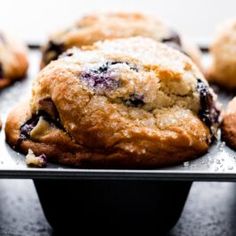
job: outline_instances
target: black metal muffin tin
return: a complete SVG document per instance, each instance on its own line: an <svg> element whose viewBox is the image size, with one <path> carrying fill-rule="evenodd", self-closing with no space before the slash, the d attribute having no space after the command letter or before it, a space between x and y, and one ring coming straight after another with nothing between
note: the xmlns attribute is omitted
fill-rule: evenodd
<svg viewBox="0 0 236 236"><path fill-rule="evenodd" d="M158 169L143 170L115 169L85 169L68 167L54 164L50 164L45 168L30 168L26 166L24 159L24 155L17 153L6 144L3 129L0 136L0 178L28 178L33 179L43 208L46 216L49 222L57 232L67 231L70 229L74 232L100 232L104 234L119 234L147 232L164 232L171 228L177 221L180 215L191 186L192 181L236 181L236 152L232 150L219 140L214 143L207 154L195 160L176 166ZM0 93L0 112L3 123L4 124L8 111L14 107L20 100L25 100L30 93L31 82L39 70L40 53L35 47L31 47L30 52L30 68L28 76L25 80L16 83ZM233 95L223 91L218 91L221 103L226 104Z"/></svg>

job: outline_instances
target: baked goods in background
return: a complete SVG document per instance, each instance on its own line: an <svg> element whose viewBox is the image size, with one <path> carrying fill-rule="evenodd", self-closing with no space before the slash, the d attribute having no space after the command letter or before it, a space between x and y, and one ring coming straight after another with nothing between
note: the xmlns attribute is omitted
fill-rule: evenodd
<svg viewBox="0 0 236 236"><path fill-rule="evenodd" d="M23 79L26 75L28 67L27 51L26 48L23 43L20 42L14 39L7 34L2 32L0 32L0 90L13 82L17 80Z"/></svg>
<svg viewBox="0 0 236 236"><path fill-rule="evenodd" d="M232 20L222 24L219 28L218 32L213 42L210 47L210 53L212 57L212 62L208 70L207 75L207 79L220 85L228 89L236 89L236 59L235 55L236 49L236 20Z"/></svg>
<svg viewBox="0 0 236 236"><path fill-rule="evenodd" d="M227 144L227 145L235 149L236 149L236 98L235 98L231 100L227 106L227 108L225 112L224 111L222 126L221 124L222 138Z"/></svg>
<svg viewBox="0 0 236 236"><path fill-rule="evenodd" d="M108 39L125 38L137 36L149 37L159 42L162 42L190 56L197 65L202 69L200 52L196 46L188 42L179 34L156 17L139 13L127 13L118 12L114 13L93 13L82 18L73 25L65 29L51 35L47 43L42 48L43 53L41 67L45 66L52 60L54 60L66 50L73 47L80 47L91 45L96 42Z"/></svg>

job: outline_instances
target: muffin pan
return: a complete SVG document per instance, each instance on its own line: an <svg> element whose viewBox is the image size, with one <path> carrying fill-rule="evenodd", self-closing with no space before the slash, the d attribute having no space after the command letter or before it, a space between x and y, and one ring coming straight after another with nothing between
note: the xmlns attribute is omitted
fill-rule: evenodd
<svg viewBox="0 0 236 236"><path fill-rule="evenodd" d="M200 181L211 180L236 180L236 153L219 140L214 143L207 154L195 160L176 166L158 169L143 170L113 169L86 169L67 167L49 163L46 168L30 168L26 166L24 159L24 155L15 152L5 143L3 129L0 135L0 177L9 178L50 178L55 179L59 178L82 179L128 179L132 180L136 179L151 180L196 180ZM39 68L40 54L36 47L31 46L30 53L30 70L27 78L23 81L15 83L14 85L4 90L0 94L0 112L3 123L6 118L8 111L20 101L18 100L24 100L30 92L30 88L32 80L38 72ZM231 99L233 95L220 90L216 87L217 92L219 96L219 100L223 103L227 103ZM205 59L207 59L207 54L205 54Z"/></svg>
<svg viewBox="0 0 236 236"><path fill-rule="evenodd" d="M0 135L0 178L28 178L33 179L43 210L48 221L51 225L56 233L60 235L65 235L78 233L111 235L138 234L161 234L166 232L175 225L180 216L192 184L193 180L202 181L210 180L219 181L229 181L236 180L236 153L220 141L215 142L207 154L195 160L183 163L182 165L158 169L143 170L113 169L85 169L68 167L49 163L46 168L30 168L26 166L24 155L17 153L13 150L5 143L3 130ZM12 86L0 93L0 112L3 123L6 118L8 111L21 100L26 99L30 92L31 83L39 69L40 53L35 46L31 46L30 55L30 60L31 64L28 78L21 82L16 83ZM221 103L226 103L233 96L220 90L219 92Z"/></svg>

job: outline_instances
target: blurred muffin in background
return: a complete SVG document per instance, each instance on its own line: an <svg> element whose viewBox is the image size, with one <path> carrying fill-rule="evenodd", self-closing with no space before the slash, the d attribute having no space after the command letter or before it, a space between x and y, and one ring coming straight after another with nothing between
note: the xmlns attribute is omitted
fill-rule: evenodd
<svg viewBox="0 0 236 236"><path fill-rule="evenodd" d="M212 44L210 47L210 53L212 56L212 61L210 66L207 72L207 79L229 89L235 89L236 87L236 30L236 18L235 20L231 20L222 24L220 27Z"/></svg>
<svg viewBox="0 0 236 236"><path fill-rule="evenodd" d="M229 146L234 149L236 149L236 97L234 97L228 104L226 110L223 115L223 121L221 125L221 130L222 138L226 143Z"/></svg>
<svg viewBox="0 0 236 236"><path fill-rule="evenodd" d="M0 90L13 82L17 80L23 79L26 75L28 67L27 51L25 46L20 42L14 39L8 35L6 33L0 32Z"/></svg>
<svg viewBox="0 0 236 236"><path fill-rule="evenodd" d="M194 62L202 69L200 52L197 47L188 43L176 32L174 30L158 19L152 16L146 15L139 13L124 13L118 12L116 13L109 13L91 14L83 17L72 26L51 35L47 43L43 46L42 50L43 54L42 58L41 67L43 67L53 60L57 59L60 54L72 47L79 47L91 45L97 41L102 41L107 39L126 38L136 36L148 37L160 42L162 42L182 52L191 57Z"/></svg>

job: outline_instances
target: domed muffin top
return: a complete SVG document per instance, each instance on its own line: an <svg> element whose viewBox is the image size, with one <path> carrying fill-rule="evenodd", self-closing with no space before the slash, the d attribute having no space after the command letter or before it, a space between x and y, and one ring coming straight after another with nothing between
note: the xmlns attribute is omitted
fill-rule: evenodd
<svg viewBox="0 0 236 236"><path fill-rule="evenodd" d="M197 123L201 123L197 116L210 127L218 121L218 113L215 107L215 96L209 88L203 76L189 58L177 51L149 38L134 37L132 38L115 40L95 43L95 45L67 51L60 59L51 63L39 73L33 88L31 104L32 113L35 114L39 111L44 111L59 119L65 129L77 143L89 145L85 138L90 135L91 145L106 146L114 145L120 137L136 130L144 129L146 133L154 135L157 131L168 129L173 126L179 126L183 128L186 126L186 119L193 116ZM203 139L209 136L203 133ZM193 132L198 133L199 129Z"/></svg>

